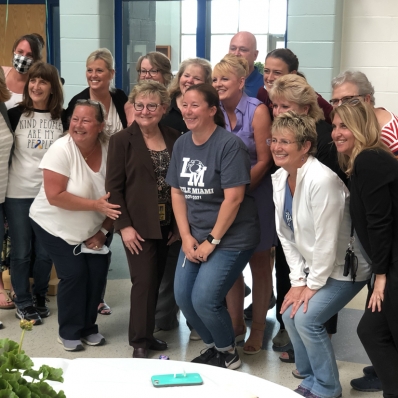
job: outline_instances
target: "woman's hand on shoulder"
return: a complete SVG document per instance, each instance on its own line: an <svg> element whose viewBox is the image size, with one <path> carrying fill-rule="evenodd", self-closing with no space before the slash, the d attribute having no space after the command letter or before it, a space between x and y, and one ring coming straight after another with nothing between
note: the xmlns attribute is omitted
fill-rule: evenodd
<svg viewBox="0 0 398 398"><path fill-rule="evenodd" d="M302 291L307 287L305 286L299 286L295 287L291 287L287 294L285 295L284 300L282 304L280 313L282 314L287 310L290 305L294 305L297 304L300 298Z"/></svg>
<svg viewBox="0 0 398 398"><path fill-rule="evenodd" d="M384 294L386 283L386 274L377 274L376 277L374 285L373 292L369 300L368 308L373 310L372 311L372 312L376 312L376 308L380 313L382 309L382 303L384 300Z"/></svg>
<svg viewBox="0 0 398 398"><path fill-rule="evenodd" d="M196 252L196 251L199 246L199 244L197 240L191 235L187 235L182 238L182 249L185 255L188 260L194 263L199 263L199 261L195 258L197 257Z"/></svg>
<svg viewBox="0 0 398 398"><path fill-rule="evenodd" d="M141 242L145 242L145 241L138 233L133 227L129 226L129 227L122 228L120 231L122 236L122 239L126 247L133 255L136 254L138 255L141 250L142 252L142 247L140 243Z"/></svg>
<svg viewBox="0 0 398 398"><path fill-rule="evenodd" d="M116 220L119 216L122 213L116 209L120 208L120 205L115 205L108 202L109 196L110 198L110 193L108 192L107 194L100 198L95 201L95 210L105 215L111 219Z"/></svg>

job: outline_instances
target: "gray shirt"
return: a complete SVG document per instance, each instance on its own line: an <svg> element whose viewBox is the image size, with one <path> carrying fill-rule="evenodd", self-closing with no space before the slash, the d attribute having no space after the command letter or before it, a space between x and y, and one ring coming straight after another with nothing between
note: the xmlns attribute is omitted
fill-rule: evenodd
<svg viewBox="0 0 398 398"><path fill-rule="evenodd" d="M195 145L192 139L192 132L190 131L180 137L175 144L166 180L172 187L180 189L184 193L187 206L187 214L192 236L200 243L204 241L215 225L221 204L224 199L224 189L230 188L242 185L247 185L244 199L240 206L237 216L232 224L221 240L219 247L226 250L246 250L256 247L259 242L260 234L257 211L253 198L247 195L248 187L250 183L250 163L248 151L242 140L221 127L217 127L215 131L203 145Z"/></svg>

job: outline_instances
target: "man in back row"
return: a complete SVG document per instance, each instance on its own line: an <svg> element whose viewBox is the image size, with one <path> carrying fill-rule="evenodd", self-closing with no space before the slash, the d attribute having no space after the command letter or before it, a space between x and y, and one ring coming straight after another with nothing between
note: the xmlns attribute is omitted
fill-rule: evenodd
<svg viewBox="0 0 398 398"><path fill-rule="evenodd" d="M245 58L248 62L249 68L249 74L246 79L245 84L245 93L250 97L256 97L259 89L261 87L264 85L263 76L254 65L258 55L257 44L255 36L249 32L242 31L234 35L230 43L229 49L229 53L241 57Z"/></svg>

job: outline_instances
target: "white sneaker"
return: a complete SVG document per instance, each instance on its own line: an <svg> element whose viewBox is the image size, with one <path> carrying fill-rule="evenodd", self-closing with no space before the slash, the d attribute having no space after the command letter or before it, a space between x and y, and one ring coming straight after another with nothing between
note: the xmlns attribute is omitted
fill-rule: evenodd
<svg viewBox="0 0 398 398"><path fill-rule="evenodd" d="M195 329L192 329L190 333L190 340L197 341L202 340L202 339Z"/></svg>

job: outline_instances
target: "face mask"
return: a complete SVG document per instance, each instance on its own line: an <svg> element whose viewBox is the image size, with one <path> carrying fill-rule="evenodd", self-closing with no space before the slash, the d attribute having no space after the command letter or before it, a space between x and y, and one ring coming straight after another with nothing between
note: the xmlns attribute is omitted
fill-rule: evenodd
<svg viewBox="0 0 398 398"><path fill-rule="evenodd" d="M33 59L24 56L19 54L14 54L13 61L13 65L16 71L22 74L26 74L28 71L33 62Z"/></svg>

